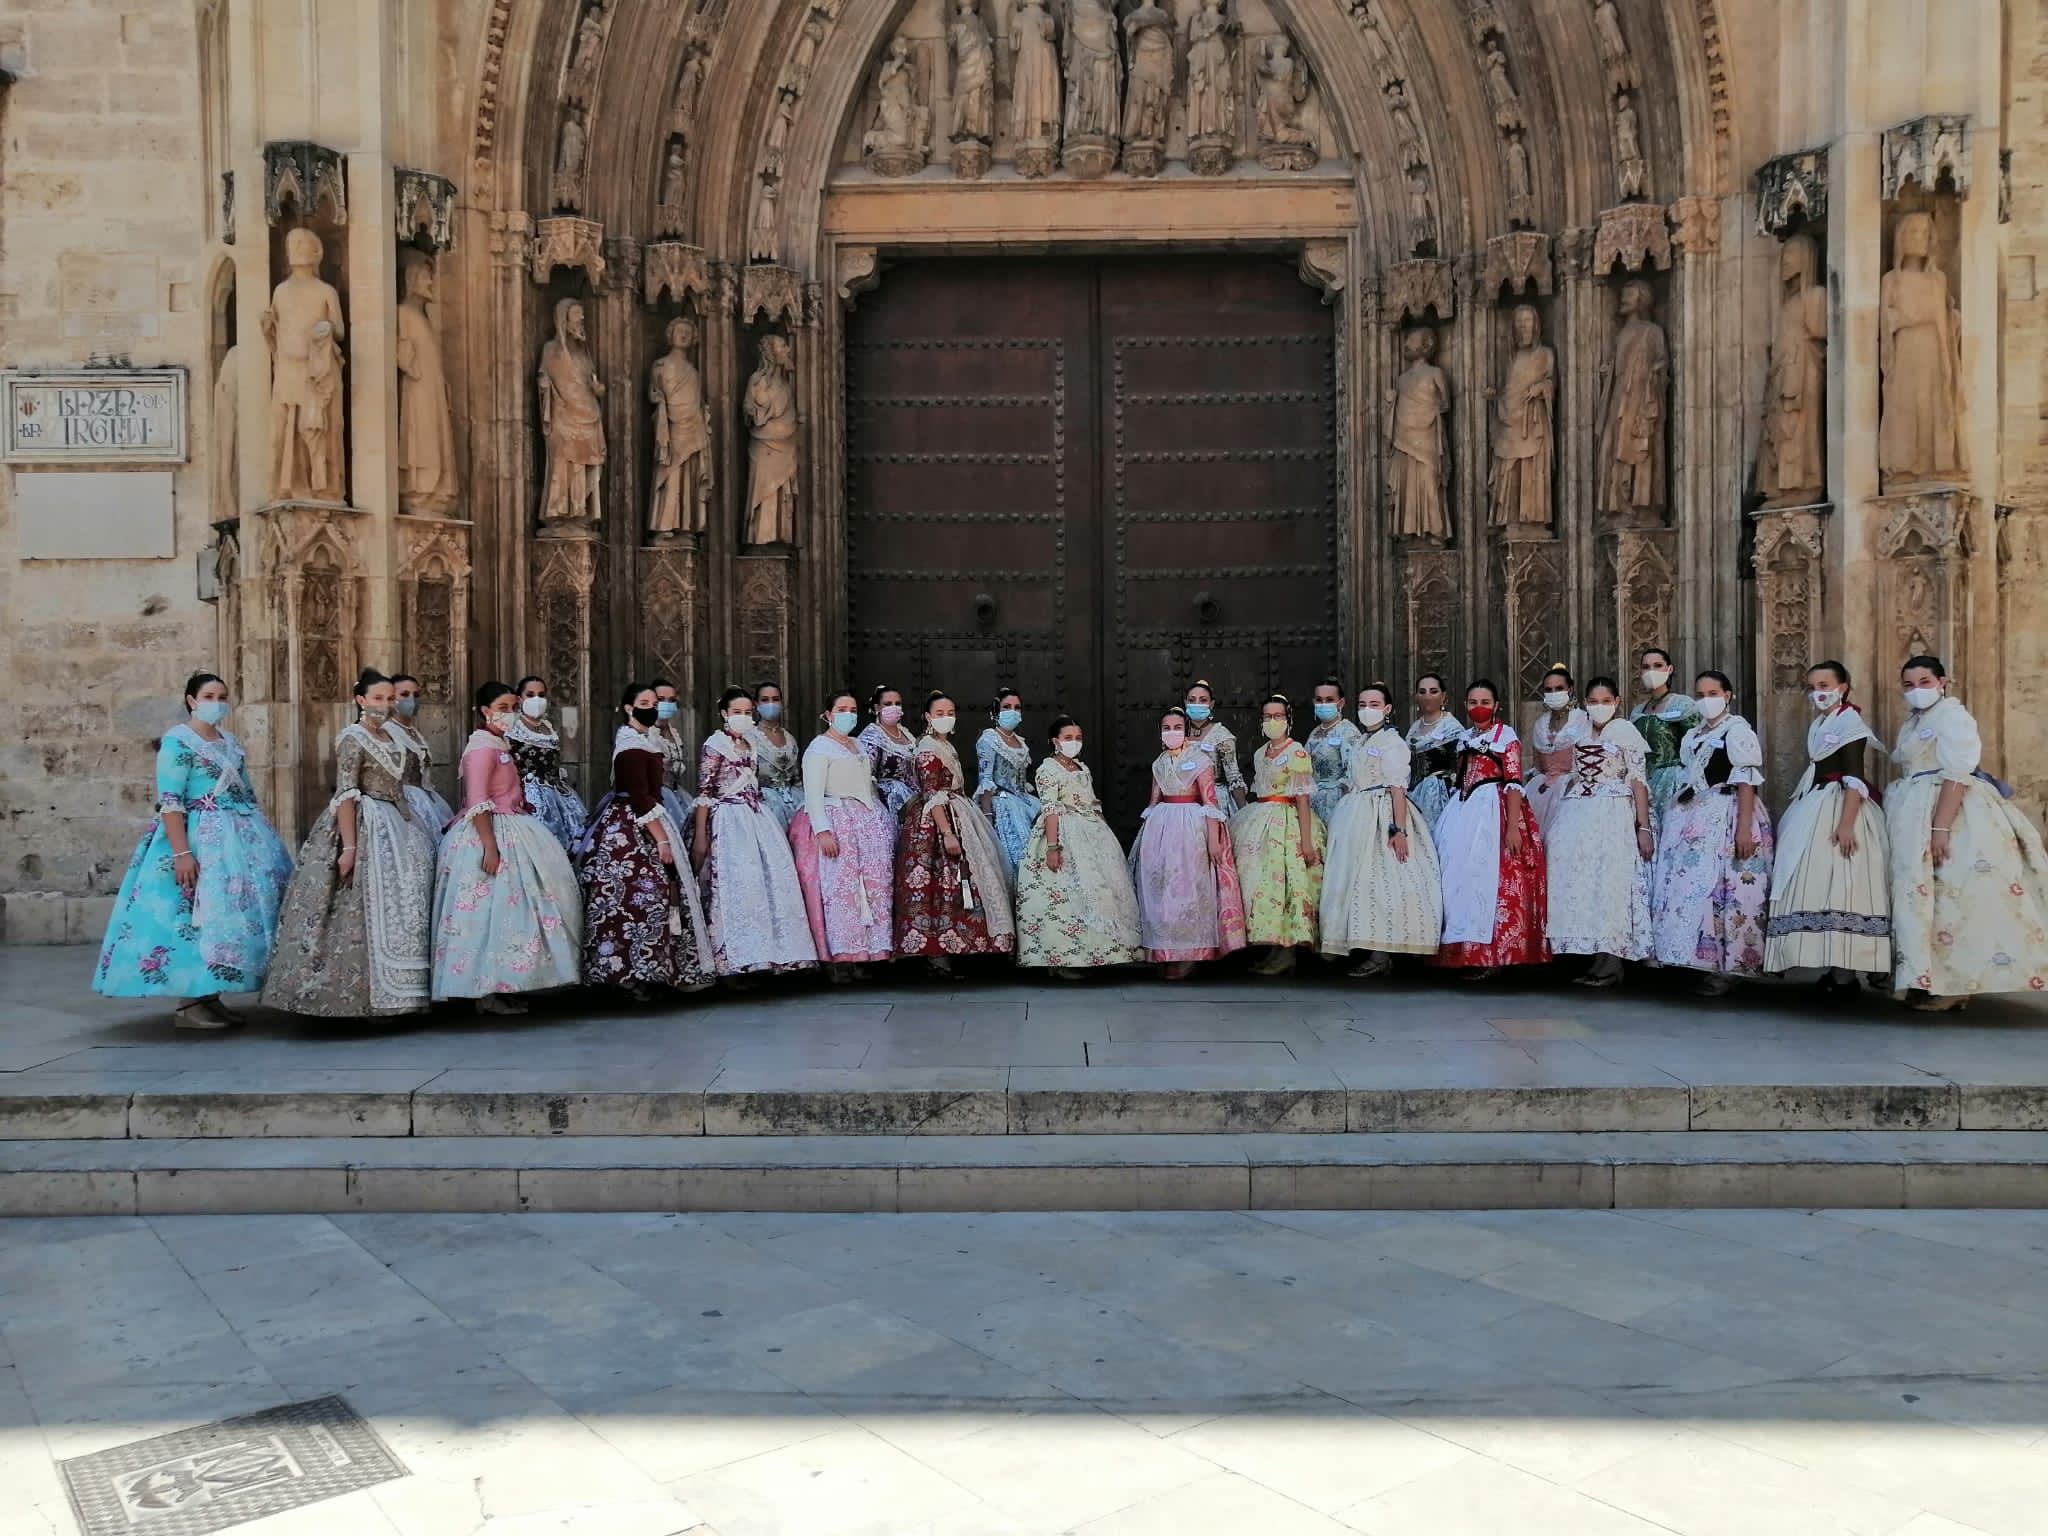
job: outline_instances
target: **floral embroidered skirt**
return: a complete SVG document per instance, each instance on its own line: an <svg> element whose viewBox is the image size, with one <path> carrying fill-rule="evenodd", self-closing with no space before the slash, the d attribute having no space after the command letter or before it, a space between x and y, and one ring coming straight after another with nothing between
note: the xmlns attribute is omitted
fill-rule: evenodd
<svg viewBox="0 0 2048 1536"><path fill-rule="evenodd" d="M1754 976L1762 973L1774 843L1771 821L1759 792L1753 808L1754 851L1748 860L1736 857L1739 804L1737 793L1709 792L1675 804L1663 821L1653 873L1653 957L1663 965L1738 976Z"/></svg>
<svg viewBox="0 0 2048 1536"><path fill-rule="evenodd" d="M265 1006L321 1017L362 1017L425 1010L430 1000L430 961L435 847L430 833L397 804L366 795L358 800L357 863L349 883L338 879L340 841L334 804L324 811L305 841L282 907L274 957L262 996Z"/></svg>
<svg viewBox="0 0 2048 1536"><path fill-rule="evenodd" d="M984 814L965 795L949 794L944 801L961 849L961 858L948 857L933 817L930 797L921 796L906 807L898 828L895 861L894 929L896 953L909 957L1010 953L1016 943L1007 870L995 833Z"/></svg>
<svg viewBox="0 0 2048 1536"><path fill-rule="evenodd" d="M484 848L476 818L464 818L449 829L442 842L436 880L432 993L435 1000L538 991L575 985L580 979L583 916L581 891L567 855L553 834L530 814L494 814L492 831L502 860L496 875L484 873Z"/></svg>
<svg viewBox="0 0 2048 1536"><path fill-rule="evenodd" d="M1399 860L1387 835L1394 824L1394 800L1390 791L1378 790L1348 794L1334 816L1325 861L1321 905L1321 950L1330 955L1345 956L1355 951L1434 955L1442 930L1442 889L1435 844L1426 821L1410 809L1407 827L1408 859Z"/></svg>
<svg viewBox="0 0 2048 1536"><path fill-rule="evenodd" d="M1547 871L1547 939L1553 954L1610 955L1629 960L1643 960L1651 954L1650 864L1639 855L1633 797L1618 795L1569 795L1556 811L1544 846Z"/></svg>
<svg viewBox="0 0 2048 1536"><path fill-rule="evenodd" d="M269 967L283 894L292 871L292 859L268 822L257 812L195 808L186 810L188 843L200 865L195 893L188 895L175 880L173 852L160 820L141 838L115 900L95 972L93 990L105 996L181 999L260 990Z"/></svg>
<svg viewBox="0 0 2048 1536"><path fill-rule="evenodd" d="M1058 811L1063 861L1059 871L1049 868L1044 818L1035 826L1020 864L1016 896L1019 964L1038 967L1091 968L1133 963L1142 957L1139 911L1124 853L1112 829L1100 818L1067 808Z"/></svg>
<svg viewBox="0 0 2048 1536"><path fill-rule="evenodd" d="M714 964L719 976L796 970L815 966L817 954L789 840L774 815L766 807L735 800L718 802L708 813L709 853L699 875Z"/></svg>
<svg viewBox="0 0 2048 1536"><path fill-rule="evenodd" d="M1894 937L1893 978L1898 990L1918 989L1940 996L2048 990L2048 858L2037 830L1987 782L1973 779L1966 787L1952 825L1949 858L1936 867L1930 851L1933 814L1943 780L1931 774L1912 777L1891 788L1887 800Z"/></svg>
<svg viewBox="0 0 2048 1536"><path fill-rule="evenodd" d="M808 811L799 811L791 826L790 837L814 945L821 959L835 963L877 962L893 958L892 901L894 830L886 807L842 800L828 807L830 827L814 830ZM816 832L832 830L839 850L836 858L826 858L817 846Z"/></svg>
<svg viewBox="0 0 2048 1536"><path fill-rule="evenodd" d="M629 800L616 793L607 796L588 826L579 874L584 906L583 961L586 984L662 986L692 990L713 979L704 918L694 877L690 877L680 829L670 828L671 846L682 865L663 863L652 833L636 820Z"/></svg>
<svg viewBox="0 0 2048 1536"><path fill-rule="evenodd" d="M1243 898L1228 826L1200 804L1160 803L1147 810L1128 862L1140 915L1142 941L1147 959L1160 965L1214 959L1243 948L1247 942ZM1216 827L1221 855L1212 861L1208 831Z"/></svg>
<svg viewBox="0 0 2048 1536"><path fill-rule="evenodd" d="M1247 940L1253 945L1314 946L1318 937L1320 901L1324 872L1321 862L1310 864L1302 853L1300 822L1296 804L1260 800L1237 812L1230 822L1230 835L1244 896ZM1310 815L1311 837L1319 858L1326 840L1323 824Z"/></svg>
<svg viewBox="0 0 2048 1536"><path fill-rule="evenodd" d="M1855 824L1856 851L1845 856L1833 840L1847 792L1841 783L1829 782L1807 791L1789 804L1776 831L1776 851L1768 913L1765 969L1773 974L1827 967L1865 973L1888 973L1891 969L1890 844L1883 809L1865 798Z"/></svg>
<svg viewBox="0 0 2048 1536"><path fill-rule="evenodd" d="M1545 963L1551 956L1546 942L1547 882L1544 846L1526 799L1505 799L1497 784L1485 784L1449 803L1434 831L1444 891L1444 940L1430 963L1440 967L1489 969L1503 966ZM1519 816L1520 854L1510 853L1505 836L1506 817Z"/></svg>

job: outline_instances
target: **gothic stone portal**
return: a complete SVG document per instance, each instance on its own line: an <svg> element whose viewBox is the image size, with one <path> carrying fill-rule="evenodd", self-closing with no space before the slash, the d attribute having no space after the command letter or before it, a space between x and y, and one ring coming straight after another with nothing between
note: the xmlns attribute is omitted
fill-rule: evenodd
<svg viewBox="0 0 2048 1536"><path fill-rule="evenodd" d="M1269 256L1148 256L1107 259L926 261L897 266L851 317L847 342L849 650L854 687L900 686L915 706L933 685L953 690L974 727L998 685L1023 691L1034 736L1061 711L1082 721L1107 810L1126 832L1144 801L1160 711L1196 676L1211 680L1223 715L1247 739L1263 696L1276 690L1300 701L1341 655L1333 315L1300 280L1292 263Z"/></svg>

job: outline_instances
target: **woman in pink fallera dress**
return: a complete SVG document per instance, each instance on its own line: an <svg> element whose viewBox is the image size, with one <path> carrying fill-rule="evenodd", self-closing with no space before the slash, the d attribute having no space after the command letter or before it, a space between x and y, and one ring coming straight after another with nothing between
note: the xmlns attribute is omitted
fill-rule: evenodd
<svg viewBox="0 0 2048 1536"><path fill-rule="evenodd" d="M834 982L863 978L865 964L893 959L892 907L894 819L878 794L869 755L854 734L859 725L858 700L849 692L836 693L822 718L826 728L804 751L802 772L805 806L794 819L789 833L816 949Z"/></svg>
<svg viewBox="0 0 2048 1536"><path fill-rule="evenodd" d="M1183 980L1200 961L1219 958L1246 945L1244 908L1227 821L1219 796L1214 756L1202 743L1190 743L1186 712L1175 706L1161 716L1162 751L1152 764L1152 794L1130 857L1146 957L1159 966L1165 980Z"/></svg>

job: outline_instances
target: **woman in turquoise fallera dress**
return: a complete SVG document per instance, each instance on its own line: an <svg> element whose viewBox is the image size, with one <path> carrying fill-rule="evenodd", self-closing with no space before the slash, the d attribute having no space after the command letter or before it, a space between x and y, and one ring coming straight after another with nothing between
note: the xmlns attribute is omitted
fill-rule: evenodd
<svg viewBox="0 0 2048 1536"><path fill-rule="evenodd" d="M184 700L193 719L164 735L156 761L157 819L138 845L113 907L94 978L94 991L106 996L184 999L174 1018L179 1028L220 1029L241 1020L219 1000L222 993L259 991L269 967L283 891L293 869L289 854L260 809L246 780L243 749L233 736L218 728L228 713L227 687L216 675L201 672L187 682Z"/></svg>
<svg viewBox="0 0 2048 1536"><path fill-rule="evenodd" d="M1014 691L1007 690L998 695L991 710L992 725L982 733L977 743L978 778L975 801L992 823L1008 874L1013 885L1031 830L1044 807L1032 789L1033 775L1031 747L1017 731L1022 721L1022 697Z"/></svg>

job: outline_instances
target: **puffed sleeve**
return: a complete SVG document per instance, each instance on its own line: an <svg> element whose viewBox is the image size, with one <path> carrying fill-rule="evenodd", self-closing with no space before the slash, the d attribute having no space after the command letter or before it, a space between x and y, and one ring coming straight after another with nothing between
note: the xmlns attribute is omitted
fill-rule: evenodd
<svg viewBox="0 0 2048 1536"><path fill-rule="evenodd" d="M464 751L460 761L462 786L463 820L467 820L492 809L490 782L498 754L495 749L480 746Z"/></svg>
<svg viewBox="0 0 2048 1536"><path fill-rule="evenodd" d="M1633 724L1625 721L1615 721L1602 733L1619 748L1623 758L1627 780L1632 783L1647 783L1646 771L1649 748L1647 740Z"/></svg>
<svg viewBox="0 0 2048 1536"><path fill-rule="evenodd" d="M1752 726L1745 720L1737 719L1731 723L1725 742L1731 769L1728 782L1760 787L1764 784L1763 757L1760 740Z"/></svg>
<svg viewBox="0 0 2048 1536"><path fill-rule="evenodd" d="M1412 750L1404 737L1399 732L1387 731L1376 738L1371 746L1361 745L1361 752L1372 751L1379 753L1382 766L1379 781L1390 785L1397 784L1405 788L1408 784L1411 768Z"/></svg>
<svg viewBox="0 0 2048 1536"><path fill-rule="evenodd" d="M1305 748L1297 744L1281 766L1281 793L1296 796L1311 794L1314 788L1314 776L1312 759Z"/></svg>
<svg viewBox="0 0 2048 1536"><path fill-rule="evenodd" d="M343 734L337 742L336 792L333 803L362 799L361 787L364 752L360 743L353 735Z"/></svg>
<svg viewBox="0 0 2048 1536"><path fill-rule="evenodd" d="M700 748L698 766L698 792L691 805L712 808L716 805L719 792L726 776L728 764L725 756L714 747L712 738L708 737Z"/></svg>
<svg viewBox="0 0 2048 1536"><path fill-rule="evenodd" d="M626 796L636 819L643 822L662 807L661 793L663 776L663 759L658 753L639 748L630 748L616 754L614 761L614 782L618 790Z"/></svg>
<svg viewBox="0 0 2048 1536"><path fill-rule="evenodd" d="M192 796L189 781L194 757L176 734L164 736L159 746L155 766L155 786L159 811L185 811Z"/></svg>
<svg viewBox="0 0 2048 1536"><path fill-rule="evenodd" d="M1936 758L1942 779L1947 782L1969 783L1973 780L1982 758L1981 736L1973 715L1958 702L1950 701L1950 705L1935 712L1931 719L1936 738Z"/></svg>
<svg viewBox="0 0 2048 1536"><path fill-rule="evenodd" d="M882 777L886 754L883 744L883 738L879 725L871 723L856 738L857 744L868 760L871 770L878 779Z"/></svg>
<svg viewBox="0 0 2048 1536"><path fill-rule="evenodd" d="M976 759L977 763L977 792L994 788L996 784L997 741L993 728L983 730L977 741Z"/></svg>
<svg viewBox="0 0 2048 1536"><path fill-rule="evenodd" d="M805 808L814 832L830 830L826 801L826 783L829 765L825 759L826 743L823 737L813 740L803 755L801 776L804 794Z"/></svg>
<svg viewBox="0 0 2048 1536"><path fill-rule="evenodd" d="M1040 799L1050 807L1061 798L1061 778L1068 776L1064 770L1058 767L1058 759L1049 755L1039 765L1034 774L1034 786Z"/></svg>
<svg viewBox="0 0 2048 1536"><path fill-rule="evenodd" d="M1509 730L1498 746L1505 782L1509 785L1519 785L1523 777L1523 755L1519 737Z"/></svg>

